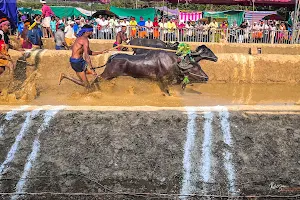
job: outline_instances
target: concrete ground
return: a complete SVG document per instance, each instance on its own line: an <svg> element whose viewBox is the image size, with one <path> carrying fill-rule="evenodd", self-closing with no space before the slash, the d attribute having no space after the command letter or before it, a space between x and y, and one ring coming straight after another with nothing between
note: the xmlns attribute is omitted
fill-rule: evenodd
<svg viewBox="0 0 300 200"><path fill-rule="evenodd" d="M234 106L194 107L121 107L77 106L1 106L0 125L0 191L1 199L43 199L151 199L161 199L165 197L171 199L190 199L200 199L200 196L212 195L217 199L228 196L235 200L239 196L264 196L258 199L296 199L300 193L300 106Z"/></svg>

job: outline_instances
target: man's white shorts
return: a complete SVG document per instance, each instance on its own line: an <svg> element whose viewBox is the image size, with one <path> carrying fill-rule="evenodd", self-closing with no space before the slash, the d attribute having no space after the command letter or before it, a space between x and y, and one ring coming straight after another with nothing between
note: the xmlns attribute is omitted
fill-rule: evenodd
<svg viewBox="0 0 300 200"><path fill-rule="evenodd" d="M50 25L51 17L46 17L43 19L42 26L45 27L50 27Z"/></svg>

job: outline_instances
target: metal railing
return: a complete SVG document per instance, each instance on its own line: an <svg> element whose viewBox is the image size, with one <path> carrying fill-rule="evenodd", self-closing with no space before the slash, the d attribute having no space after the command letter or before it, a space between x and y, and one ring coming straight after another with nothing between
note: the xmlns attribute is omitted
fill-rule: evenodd
<svg viewBox="0 0 300 200"><path fill-rule="evenodd" d="M160 39L164 41L168 41L173 42L177 41L182 42L215 42L244 43L258 43L281 44L290 44L294 43L298 44L300 43L299 36L299 30L296 30L293 34L291 31L283 30L263 30L237 29L207 29L191 28L173 29L155 28L149 29L145 27L127 27L127 35L129 39L138 38ZM95 25L94 30L93 39L102 39L113 40L116 38L116 34L122 29L120 27L116 28L105 28L99 29ZM294 38L292 37L294 33Z"/></svg>

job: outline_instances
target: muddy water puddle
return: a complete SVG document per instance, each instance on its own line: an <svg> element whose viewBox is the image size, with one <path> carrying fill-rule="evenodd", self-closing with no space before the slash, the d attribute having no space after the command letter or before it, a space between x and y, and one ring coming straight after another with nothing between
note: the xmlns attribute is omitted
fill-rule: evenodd
<svg viewBox="0 0 300 200"><path fill-rule="evenodd" d="M108 106L162 106L166 107L189 106L204 106L227 105L291 105L300 104L300 84L213 84L213 83L189 85L184 92L179 86L172 86L170 91L172 96L165 96L160 90L155 82L141 81L120 78L112 83L102 83L100 91L89 93L85 93L82 87L66 87L72 83L67 83L59 88L43 89L37 98L29 103L36 105L75 105Z"/></svg>

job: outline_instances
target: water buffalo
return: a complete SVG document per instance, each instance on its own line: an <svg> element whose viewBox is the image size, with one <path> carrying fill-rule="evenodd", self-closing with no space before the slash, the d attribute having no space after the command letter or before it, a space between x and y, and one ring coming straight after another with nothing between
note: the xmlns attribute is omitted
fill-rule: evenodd
<svg viewBox="0 0 300 200"><path fill-rule="evenodd" d="M179 42L171 43L166 43L158 39L149 39L139 38L135 38L129 42L130 45L143 46L147 47L162 48L166 49L177 50L178 44L179 46ZM135 55L140 54L142 54L146 53L151 50L142 49L138 49L134 48L133 49Z"/></svg>
<svg viewBox="0 0 300 200"><path fill-rule="evenodd" d="M118 54L113 55L107 60L105 71L99 76L103 79L108 80L120 76L130 76L136 78L147 78L157 80L159 81L161 90L169 95L170 95L168 85L175 82L179 83L183 81L184 76L188 76L191 83L196 82L204 82L208 81L208 77L202 69L198 63L194 63L185 68L180 68L178 64L178 58L175 53L172 53L161 50L156 50L154 51L149 51L145 54L136 55ZM198 51L192 53L193 58L198 62L203 59L210 60L216 62L218 59L214 53L208 48L204 45L197 47Z"/></svg>

